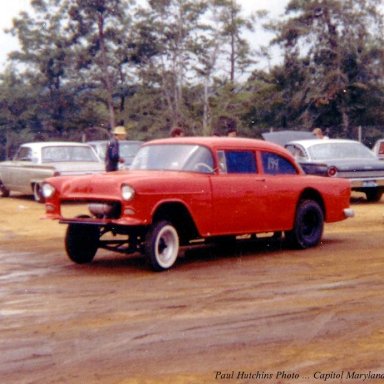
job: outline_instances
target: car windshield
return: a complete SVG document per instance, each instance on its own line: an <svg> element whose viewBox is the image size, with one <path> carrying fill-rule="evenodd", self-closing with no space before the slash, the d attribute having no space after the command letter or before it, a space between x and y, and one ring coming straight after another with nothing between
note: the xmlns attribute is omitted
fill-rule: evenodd
<svg viewBox="0 0 384 384"><path fill-rule="evenodd" d="M350 158L357 159L370 159L375 158L374 154L366 147L362 144L357 142L347 143L340 143L324 142L326 143L316 144L308 148L309 153L311 158L316 160L337 159L346 159Z"/></svg>
<svg viewBox="0 0 384 384"><path fill-rule="evenodd" d="M119 143L119 147L120 155L124 158L126 162L129 161L129 164L130 163L135 155L142 144L142 142L138 141L139 142L120 141ZM90 143L94 148L101 158L104 159L105 157L106 150L108 143L107 141L103 142L97 143L90 142Z"/></svg>
<svg viewBox="0 0 384 384"><path fill-rule="evenodd" d="M206 173L212 173L214 168L212 155L208 148L199 145L183 144L159 144L157 145L148 145L141 148L134 159L132 164L131 169L162 170L186 171Z"/></svg>
<svg viewBox="0 0 384 384"><path fill-rule="evenodd" d="M142 143L139 142L135 143L123 142L119 144L119 145L121 157L124 158L125 164L129 165L138 151Z"/></svg>
<svg viewBox="0 0 384 384"><path fill-rule="evenodd" d="M50 146L42 148L42 163L59 162L97 162L99 161L97 157L91 148L86 146L62 146Z"/></svg>

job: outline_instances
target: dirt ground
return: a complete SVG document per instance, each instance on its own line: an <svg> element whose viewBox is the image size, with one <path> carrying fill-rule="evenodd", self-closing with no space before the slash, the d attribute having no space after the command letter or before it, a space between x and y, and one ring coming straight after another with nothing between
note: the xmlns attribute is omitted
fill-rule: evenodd
<svg viewBox="0 0 384 384"><path fill-rule="evenodd" d="M44 206L24 197L14 197L0 200L0 375L2 383L78 383L129 384L178 383L185 384L222 383L384 383L384 309L383 302L384 280L384 201L370 205L355 195L351 205L357 216L340 223L326 225L323 241L319 247L303 251L288 250L280 243L260 242L239 244L234 251L207 246L188 251L171 271L157 274L149 270L141 257L120 255L100 250L93 263L81 266L71 263L65 254L63 243L65 226L42 219Z"/></svg>

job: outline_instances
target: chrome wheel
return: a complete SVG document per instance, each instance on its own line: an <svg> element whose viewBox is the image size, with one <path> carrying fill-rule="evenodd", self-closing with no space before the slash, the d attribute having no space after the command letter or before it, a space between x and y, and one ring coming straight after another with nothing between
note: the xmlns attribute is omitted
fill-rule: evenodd
<svg viewBox="0 0 384 384"><path fill-rule="evenodd" d="M176 261L179 250L179 236L174 226L170 223L166 221L161 221L154 224L147 234L145 248L145 253L148 261L152 268L157 271L160 271L168 269L172 267Z"/></svg>

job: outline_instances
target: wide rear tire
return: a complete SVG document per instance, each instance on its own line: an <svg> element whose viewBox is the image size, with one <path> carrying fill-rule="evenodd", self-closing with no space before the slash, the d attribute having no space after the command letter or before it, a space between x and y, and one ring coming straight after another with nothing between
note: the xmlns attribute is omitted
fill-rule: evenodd
<svg viewBox="0 0 384 384"><path fill-rule="evenodd" d="M179 251L179 235L175 227L169 222L164 220L164 221L155 222L148 231L145 241L145 256L150 267L155 271L163 271L172 267L176 261Z"/></svg>
<svg viewBox="0 0 384 384"><path fill-rule="evenodd" d="M286 232L286 238L289 245L295 248L303 249L315 246L319 244L322 237L324 225L324 215L319 203L313 200L304 200L299 203L296 212L295 222L293 230Z"/></svg>

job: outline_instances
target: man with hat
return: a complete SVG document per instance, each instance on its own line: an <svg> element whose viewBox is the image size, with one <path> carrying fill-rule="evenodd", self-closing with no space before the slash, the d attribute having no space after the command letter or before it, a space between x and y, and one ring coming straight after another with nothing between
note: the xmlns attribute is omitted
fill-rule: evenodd
<svg viewBox="0 0 384 384"><path fill-rule="evenodd" d="M124 159L120 157L119 144L119 140L124 140L126 137L126 128L122 126L118 126L113 129L113 137L109 142L107 146L105 160L106 172L110 172L118 170L119 163L124 163Z"/></svg>

